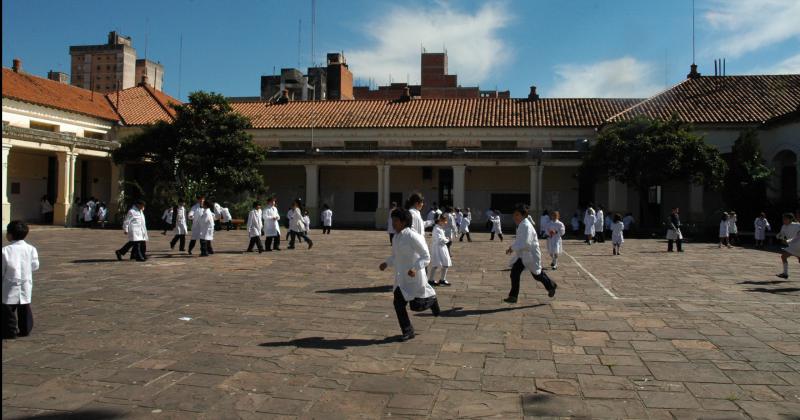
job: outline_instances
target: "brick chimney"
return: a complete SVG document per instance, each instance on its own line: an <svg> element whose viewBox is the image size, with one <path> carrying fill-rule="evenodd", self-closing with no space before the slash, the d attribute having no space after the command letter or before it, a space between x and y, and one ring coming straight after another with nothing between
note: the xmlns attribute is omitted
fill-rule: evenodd
<svg viewBox="0 0 800 420"><path fill-rule="evenodd" d="M687 76L688 79L696 79L701 77L701 75L697 70L697 65L693 63L692 63L690 67L690 72Z"/></svg>
<svg viewBox="0 0 800 420"><path fill-rule="evenodd" d="M16 58L14 58L13 61L12 70L17 73L20 73L22 68L22 62L20 59Z"/></svg>
<svg viewBox="0 0 800 420"><path fill-rule="evenodd" d="M536 89L537 89L535 85L534 86L530 86L530 92L528 96L528 99L531 100L537 100L539 99L539 95L537 93Z"/></svg>
<svg viewBox="0 0 800 420"><path fill-rule="evenodd" d="M403 102L412 100L411 99L411 95L409 86L406 85L403 90L403 92L400 97L399 100Z"/></svg>

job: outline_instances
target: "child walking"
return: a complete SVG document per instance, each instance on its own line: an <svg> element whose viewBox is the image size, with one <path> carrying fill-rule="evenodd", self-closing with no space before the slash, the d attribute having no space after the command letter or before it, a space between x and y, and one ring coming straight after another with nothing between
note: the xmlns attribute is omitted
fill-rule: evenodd
<svg viewBox="0 0 800 420"><path fill-rule="evenodd" d="M449 223L449 218L446 213L440 215L433 230L430 245L430 249L431 259L429 267L428 283L432 286L438 285L443 286L450 286L450 284L446 279L447 271L452 265L448 245L452 242L452 238L447 235L447 226ZM435 275L437 268L441 268L442 273L438 284L435 280Z"/></svg>
<svg viewBox="0 0 800 420"><path fill-rule="evenodd" d="M791 213L785 213L782 218L783 220L783 225L776 238L787 242L787 247L782 249L781 256L783 271L781 274L777 274L777 277L788 279L788 259L792 256L798 257L797 258L800 263L800 223L796 222L794 215Z"/></svg>
<svg viewBox="0 0 800 420"><path fill-rule="evenodd" d="M460 227L461 234L459 240L461 243L466 235L468 242L472 242L470 234L469 226L470 226L472 220L472 216L470 208L467 208L463 216L462 221Z"/></svg>
<svg viewBox="0 0 800 420"><path fill-rule="evenodd" d="M279 212L276 205L276 198L272 196L267 199L267 206L262 211L263 230L265 237L265 249L267 252L276 251L280 251L280 241L281 235L279 222L280 218Z"/></svg>
<svg viewBox="0 0 800 420"><path fill-rule="evenodd" d="M504 301L508 303L517 303L522 272L528 270L536 280L542 283L548 292L548 297L554 297L557 286L541 269L541 254L536 230L529 216L528 206L521 204L517 204L514 209L513 218L517 226L515 242L507 249L506 254L512 255L509 265L511 266L511 289L508 296Z"/></svg>
<svg viewBox="0 0 800 420"><path fill-rule="evenodd" d="M196 218L199 232L200 248L201 252L200 257L207 257L215 253L214 252L212 244L214 237L216 216L214 210L214 203L210 200L206 200L204 203L204 207L199 215L199 221L197 215L194 217Z"/></svg>
<svg viewBox="0 0 800 420"><path fill-rule="evenodd" d="M175 244L179 242L179 251L185 251L185 240L188 230L186 220L186 216L184 203L182 200L174 209L174 236L170 243L170 248L174 250Z"/></svg>
<svg viewBox="0 0 800 420"><path fill-rule="evenodd" d="M148 235L144 213L145 203L143 200L137 200L127 214L122 226L124 232L128 237L128 242L121 248L115 251L116 256L119 261L130 249L131 253L131 259L142 262L147 260L145 243L148 239Z"/></svg>
<svg viewBox="0 0 800 420"><path fill-rule="evenodd" d="M440 310L435 291L428 283L425 268L430 261L430 255L423 236L411 229L412 217L409 210L398 208L391 213L393 227L396 232L392 246L392 255L378 267L382 271L389 267L395 267L394 294L394 306L402 334L400 341L406 341L415 337L414 329L406 309L408 303L412 303L412 310L420 311L430 308L435 317L439 315Z"/></svg>
<svg viewBox="0 0 800 420"><path fill-rule="evenodd" d="M590 205L586 211L584 217L584 223L585 227L584 231L585 237L586 235L585 243L591 245L596 232L596 224L597 218L594 210Z"/></svg>
<svg viewBox="0 0 800 420"><path fill-rule="evenodd" d="M622 216L618 213L613 214L613 221L611 225L612 237L612 255L621 255L620 251L622 244L624 241L623 232L625 229L624 223L622 220Z"/></svg>
<svg viewBox="0 0 800 420"><path fill-rule="evenodd" d="M305 232L306 226L302 213L302 203L300 199L294 199L292 210L291 212L290 239L287 249L295 249L295 240L298 238L304 239L308 244L309 251L313 247L313 242L308 237Z"/></svg>
<svg viewBox="0 0 800 420"><path fill-rule="evenodd" d="M253 252L253 247L256 246L259 254L263 252L263 245L261 239L261 233L263 229L262 209L259 202L254 202L252 210L249 212L247 224L248 232L250 239L247 252Z"/></svg>
<svg viewBox="0 0 800 420"><path fill-rule="evenodd" d="M560 220L560 213L554 210L548 218L549 222L545 229L547 240L548 251L551 257L551 270L557 270L558 266L558 257L563 252L562 243L562 238L565 233L565 225Z"/></svg>
<svg viewBox="0 0 800 420"><path fill-rule="evenodd" d="M161 217L163 228L162 235L166 235L166 231L173 229L173 220L174 206L171 206L165 209Z"/></svg>
<svg viewBox="0 0 800 420"><path fill-rule="evenodd" d="M12 221L7 226L7 233L6 238L10 243L2 248L2 338L7 339L28 336L33 328L33 318L30 306L32 293L32 273L40 268L37 249L24 241L29 231L27 224L21 221Z"/></svg>
<svg viewBox="0 0 800 420"><path fill-rule="evenodd" d="M503 242L502 226L502 222L501 217L499 212L495 210L492 214L490 220L492 224L492 228L490 238L491 241L493 241L496 235L498 236L500 241Z"/></svg>
<svg viewBox="0 0 800 420"><path fill-rule="evenodd" d="M322 231L323 234L330 234L331 230L333 213L328 204L323 204L323 210L321 213L321 218L323 226Z"/></svg>
<svg viewBox="0 0 800 420"><path fill-rule="evenodd" d="M758 248L763 248L764 244L766 233L766 231L772 230L764 212L761 212L759 216L755 219L754 224L754 230L755 246Z"/></svg>
<svg viewBox="0 0 800 420"><path fill-rule="evenodd" d="M738 234L737 217L736 213L733 211L730 213L728 222L729 226L729 244L732 245L738 242Z"/></svg>
<svg viewBox="0 0 800 420"><path fill-rule="evenodd" d="M720 239L719 248L723 248L723 245L728 248L732 248L730 244L729 237L730 227L729 220L729 216L727 212L723 212L721 218L719 230L719 237Z"/></svg>
<svg viewBox="0 0 800 420"><path fill-rule="evenodd" d="M397 209L397 205L396 201L391 203L391 208L389 212L389 216L387 221L387 225L386 232L388 233L389 237L390 245L392 245L393 241L393 239L396 233L393 227L391 214Z"/></svg>

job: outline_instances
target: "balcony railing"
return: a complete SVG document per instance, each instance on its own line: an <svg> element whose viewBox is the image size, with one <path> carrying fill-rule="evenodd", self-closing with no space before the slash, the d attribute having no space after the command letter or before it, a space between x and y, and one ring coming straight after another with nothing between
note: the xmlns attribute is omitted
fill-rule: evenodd
<svg viewBox="0 0 800 420"><path fill-rule="evenodd" d="M13 126L8 123L3 122L2 134L4 138L31 141L64 146L79 147L88 149L108 151L118 148L120 145L117 141L95 139L77 136L73 133L61 132L54 132L29 128Z"/></svg>

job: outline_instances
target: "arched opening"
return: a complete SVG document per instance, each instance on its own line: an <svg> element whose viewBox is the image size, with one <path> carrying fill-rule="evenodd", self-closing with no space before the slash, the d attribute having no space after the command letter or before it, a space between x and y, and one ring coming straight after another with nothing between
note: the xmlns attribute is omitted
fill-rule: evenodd
<svg viewBox="0 0 800 420"><path fill-rule="evenodd" d="M798 204L798 166L797 155L792 151L788 150L784 150L776 154L773 160L773 166L775 169L775 185L778 198L778 203L785 208L792 208Z"/></svg>

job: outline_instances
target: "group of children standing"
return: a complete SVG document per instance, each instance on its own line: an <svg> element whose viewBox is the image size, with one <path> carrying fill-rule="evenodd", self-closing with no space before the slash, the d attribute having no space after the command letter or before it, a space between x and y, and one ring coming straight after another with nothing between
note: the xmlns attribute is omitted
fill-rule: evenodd
<svg viewBox="0 0 800 420"><path fill-rule="evenodd" d="M98 200L91 196L88 201L82 205L79 217L80 225L87 227L91 227L95 223L99 224L104 228L108 217L108 209L105 203ZM46 201L46 196L42 198Z"/></svg>

